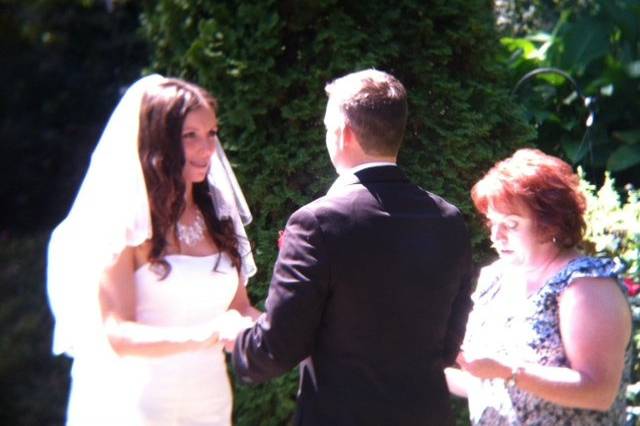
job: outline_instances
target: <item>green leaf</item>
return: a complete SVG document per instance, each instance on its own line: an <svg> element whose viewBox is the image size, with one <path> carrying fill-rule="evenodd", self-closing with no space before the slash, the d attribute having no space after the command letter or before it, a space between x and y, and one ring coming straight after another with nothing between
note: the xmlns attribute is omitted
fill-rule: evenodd
<svg viewBox="0 0 640 426"><path fill-rule="evenodd" d="M563 50L561 60L562 69L569 70L581 71L593 60L604 56L608 53L609 49L610 26L600 21L590 18L586 18L573 24L566 24L566 30L562 38Z"/></svg>
<svg viewBox="0 0 640 426"><path fill-rule="evenodd" d="M592 166L595 164L600 164L604 167L604 163L602 151L602 145L605 143L600 139L596 138L593 133L588 132L583 135L582 139L578 140L565 137L560 140L560 145L568 160L573 164L583 163L585 162Z"/></svg>
<svg viewBox="0 0 640 426"><path fill-rule="evenodd" d="M581 151L581 145L579 141L565 139L560 142L561 147L564 152L566 156L572 164L577 164L584 156L586 152L583 148Z"/></svg>
<svg viewBox="0 0 640 426"><path fill-rule="evenodd" d="M613 84L609 84L605 86L602 86L600 89L600 94L603 96L612 96L614 92L614 86Z"/></svg>
<svg viewBox="0 0 640 426"><path fill-rule="evenodd" d="M640 10L637 6L633 8L631 2L619 2L607 0L598 2L601 8L602 6L602 14L615 25L619 27L622 30L624 38L633 39L638 37Z"/></svg>
<svg viewBox="0 0 640 426"><path fill-rule="evenodd" d="M607 169L613 172L621 171L640 164L640 144L636 144L634 145L622 145L612 153L607 162Z"/></svg>
<svg viewBox="0 0 640 426"><path fill-rule="evenodd" d="M504 37L500 39L500 43L507 48L510 52L518 51L518 50L522 52L523 57L530 58L534 55L537 50L535 45L530 41L524 38L516 38Z"/></svg>
<svg viewBox="0 0 640 426"><path fill-rule="evenodd" d="M561 86L565 84L568 80L563 76L555 73L545 73L537 76L538 79L544 80L549 83L555 86Z"/></svg>
<svg viewBox="0 0 640 426"><path fill-rule="evenodd" d="M542 123L548 120L557 120L558 117L552 112L550 111L539 109L533 109L532 108L531 113L536 123Z"/></svg>
<svg viewBox="0 0 640 426"><path fill-rule="evenodd" d="M631 78L635 78L640 76L640 60L637 60L626 65L626 70L628 74Z"/></svg>
<svg viewBox="0 0 640 426"><path fill-rule="evenodd" d="M612 137L626 144L635 144L640 142L640 129L633 129L635 130L617 131L612 132Z"/></svg>
<svg viewBox="0 0 640 426"><path fill-rule="evenodd" d="M550 34L545 32L537 32L526 37L527 39L532 41L535 42L543 43L552 42L553 38L554 37Z"/></svg>

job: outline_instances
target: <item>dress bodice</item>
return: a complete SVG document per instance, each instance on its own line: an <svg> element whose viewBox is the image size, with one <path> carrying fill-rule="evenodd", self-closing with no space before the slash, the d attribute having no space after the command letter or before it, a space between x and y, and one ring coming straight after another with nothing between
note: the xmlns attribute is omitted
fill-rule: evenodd
<svg viewBox="0 0 640 426"><path fill-rule="evenodd" d="M135 271L136 301L136 320L141 323L158 326L181 326L196 325L210 320L227 310L235 294L238 283L238 274L227 254L217 254L199 257L175 254L164 257L171 267L170 273L162 280L149 263L145 264Z"/></svg>

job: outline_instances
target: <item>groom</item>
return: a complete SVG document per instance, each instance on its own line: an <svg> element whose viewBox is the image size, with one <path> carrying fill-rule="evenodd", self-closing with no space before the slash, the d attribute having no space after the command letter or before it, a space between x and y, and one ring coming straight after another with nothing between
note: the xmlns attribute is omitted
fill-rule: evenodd
<svg viewBox="0 0 640 426"><path fill-rule="evenodd" d="M407 104L405 88L395 77L377 70L366 70L339 78L325 88L329 97L325 117L327 149L339 176L326 195L299 209L289 218L271 282L265 312L253 328L245 330L237 338L233 355L234 368L240 378L247 383L260 383L282 374L300 363L301 377L295 425L339 426L344 425L453 425L443 367L453 363L463 337L470 304L470 244L463 218L455 206L413 184L395 164L407 121Z"/></svg>

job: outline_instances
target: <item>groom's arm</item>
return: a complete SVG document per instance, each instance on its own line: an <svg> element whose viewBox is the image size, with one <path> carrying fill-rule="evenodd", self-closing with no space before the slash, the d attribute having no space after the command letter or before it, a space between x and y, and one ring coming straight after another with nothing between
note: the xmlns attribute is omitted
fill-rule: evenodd
<svg viewBox="0 0 640 426"><path fill-rule="evenodd" d="M445 338L443 359L446 366L453 365L458 354L465 335L468 316L473 305L471 298L472 287L474 278L470 244L468 234L465 227L463 233L461 247L463 252L460 255L458 265L454 266L459 273L458 285L458 289L453 301L447 327L447 332Z"/></svg>
<svg viewBox="0 0 640 426"><path fill-rule="evenodd" d="M330 273L322 232L315 216L308 209L303 207L291 216L286 226L284 238L274 269L267 299L265 312L258 320L254 327L239 334L236 341L232 359L234 368L240 379L248 383L260 383L282 374L294 367L311 353L327 296Z"/></svg>

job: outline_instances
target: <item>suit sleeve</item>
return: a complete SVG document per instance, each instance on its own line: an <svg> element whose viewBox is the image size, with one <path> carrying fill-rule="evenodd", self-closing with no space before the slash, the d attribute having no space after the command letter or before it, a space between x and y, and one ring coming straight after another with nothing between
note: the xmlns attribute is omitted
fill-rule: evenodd
<svg viewBox="0 0 640 426"><path fill-rule="evenodd" d="M234 368L239 378L246 383L260 383L282 374L294 367L311 353L327 296L330 273L322 232L315 216L304 208L291 215L285 230L284 238L274 269L266 303L265 313L261 315L254 327L243 331L237 338L232 358Z"/></svg>
<svg viewBox="0 0 640 426"><path fill-rule="evenodd" d="M449 319L447 326L447 331L444 344L444 360L445 366L453 365L458 354L465 335L467 320L473 304L471 299L472 285L474 279L470 243L465 228L465 242L461 245L463 248L460 258L458 281L458 291L454 298Z"/></svg>

